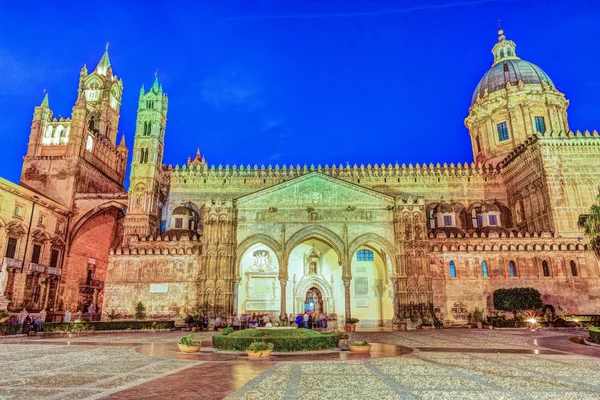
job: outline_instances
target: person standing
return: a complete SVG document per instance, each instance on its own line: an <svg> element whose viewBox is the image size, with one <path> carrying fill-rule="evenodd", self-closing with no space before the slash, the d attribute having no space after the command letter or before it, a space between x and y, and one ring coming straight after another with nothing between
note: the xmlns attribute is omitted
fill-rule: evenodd
<svg viewBox="0 0 600 400"><path fill-rule="evenodd" d="M309 316L307 312L305 312L303 316L304 328L307 329L308 329L309 320Z"/></svg>
<svg viewBox="0 0 600 400"><path fill-rule="evenodd" d="M295 323L299 329L302 325L303 318L301 314L298 314L296 317Z"/></svg>

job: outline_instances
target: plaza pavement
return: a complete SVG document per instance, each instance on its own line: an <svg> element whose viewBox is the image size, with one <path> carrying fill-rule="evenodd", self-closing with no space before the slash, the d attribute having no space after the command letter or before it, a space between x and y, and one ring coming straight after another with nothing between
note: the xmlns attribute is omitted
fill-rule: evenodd
<svg viewBox="0 0 600 400"><path fill-rule="evenodd" d="M341 361L311 361L309 356L302 357L304 361L266 361L250 362L241 357L221 361L200 356L183 359L172 348L183 332L101 334L68 338L0 338L0 399L93 399L109 397L115 399L165 398L236 399L497 399L600 399L600 350L569 342L567 338L584 334L578 331L483 330L447 329L440 331L387 332L356 332L352 338L412 348L412 353L392 358L370 358ZM140 352L140 348L168 349L162 353ZM211 334L199 333L200 339L209 340ZM555 344L560 344L561 351L548 350Z"/></svg>

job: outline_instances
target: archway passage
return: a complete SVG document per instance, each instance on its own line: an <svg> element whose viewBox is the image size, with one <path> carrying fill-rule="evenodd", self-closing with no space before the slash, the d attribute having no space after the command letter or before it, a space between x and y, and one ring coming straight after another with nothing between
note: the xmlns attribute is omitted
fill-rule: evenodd
<svg viewBox="0 0 600 400"><path fill-rule="evenodd" d="M316 313L325 312L323 305L323 300L321 292L318 288L314 287L308 290L306 294L305 307L305 311L311 313L315 312Z"/></svg>

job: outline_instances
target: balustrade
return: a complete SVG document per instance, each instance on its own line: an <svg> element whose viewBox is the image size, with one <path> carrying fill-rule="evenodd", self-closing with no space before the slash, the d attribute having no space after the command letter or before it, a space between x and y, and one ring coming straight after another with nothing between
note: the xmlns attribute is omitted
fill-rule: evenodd
<svg viewBox="0 0 600 400"><path fill-rule="evenodd" d="M16 269L20 269L22 266L22 261L6 257L4 257L2 263L3 267Z"/></svg>

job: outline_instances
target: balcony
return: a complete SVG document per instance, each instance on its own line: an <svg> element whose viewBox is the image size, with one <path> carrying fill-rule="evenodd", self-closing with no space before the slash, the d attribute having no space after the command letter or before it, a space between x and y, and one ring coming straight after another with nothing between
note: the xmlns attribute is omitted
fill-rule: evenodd
<svg viewBox="0 0 600 400"><path fill-rule="evenodd" d="M62 270L60 268L50 267L46 267L46 273L49 275L59 276L59 278L62 274Z"/></svg>
<svg viewBox="0 0 600 400"><path fill-rule="evenodd" d="M8 269L12 268L13 269L20 269L22 266L22 261L6 257L4 257L2 263L3 267L5 267Z"/></svg>
<svg viewBox="0 0 600 400"><path fill-rule="evenodd" d="M44 273L46 271L46 267L38 264L31 262L27 264L27 270L31 271L36 272Z"/></svg>
<svg viewBox="0 0 600 400"><path fill-rule="evenodd" d="M80 288L103 289L103 281L99 280L91 279L84 279L80 281Z"/></svg>

